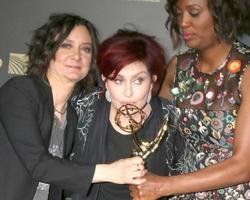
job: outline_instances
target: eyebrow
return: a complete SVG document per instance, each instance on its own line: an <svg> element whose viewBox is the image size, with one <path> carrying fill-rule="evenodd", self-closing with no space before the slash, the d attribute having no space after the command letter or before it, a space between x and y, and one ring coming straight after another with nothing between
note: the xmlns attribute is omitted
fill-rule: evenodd
<svg viewBox="0 0 250 200"><path fill-rule="evenodd" d="M196 7L202 8L202 6L200 4L196 3L191 3L185 6L188 8L191 8L195 6ZM177 3L176 8L179 9L180 9L180 5L179 7Z"/></svg>
<svg viewBox="0 0 250 200"><path fill-rule="evenodd" d="M64 41L72 42L73 44L74 41L70 39L67 39L67 37ZM82 42L82 44L86 44L91 45L93 44L90 42Z"/></svg>
<svg viewBox="0 0 250 200"><path fill-rule="evenodd" d="M143 74L148 74L150 72L142 71L140 72L139 72L133 75L133 77ZM126 77L126 75L121 74L117 74L116 78L117 77L119 76L120 77Z"/></svg>
<svg viewBox="0 0 250 200"><path fill-rule="evenodd" d="M202 8L202 6L198 4L193 4L186 6L189 8L197 7Z"/></svg>

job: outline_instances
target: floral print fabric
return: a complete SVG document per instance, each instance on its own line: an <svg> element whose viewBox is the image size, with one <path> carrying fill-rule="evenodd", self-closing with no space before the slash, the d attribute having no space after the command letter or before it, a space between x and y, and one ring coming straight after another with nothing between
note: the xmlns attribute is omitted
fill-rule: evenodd
<svg viewBox="0 0 250 200"><path fill-rule="evenodd" d="M229 54L221 66L211 73L201 73L196 67L196 61L199 55L194 51L189 51L182 54L178 55L177 60L176 77L172 93L176 98L176 102L179 112L177 123L178 131L186 138L185 152L182 161L177 165L183 173L193 172L221 161L227 159L232 156L235 130L235 122L241 101L240 86L242 77L247 66L250 60L250 49L238 42L235 42ZM202 192L175 196L170 199L206 200L208 199L219 200L237 200L250 199L250 183L246 183L239 185L206 192Z"/></svg>

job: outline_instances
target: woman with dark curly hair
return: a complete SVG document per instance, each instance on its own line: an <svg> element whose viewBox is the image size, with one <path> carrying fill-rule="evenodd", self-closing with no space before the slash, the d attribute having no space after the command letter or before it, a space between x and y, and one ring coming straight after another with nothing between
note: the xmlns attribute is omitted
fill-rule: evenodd
<svg viewBox="0 0 250 200"><path fill-rule="evenodd" d="M29 51L29 62L27 75L15 77L9 80L0 90L0 200L60 200L63 195L62 190L87 192L92 183L104 181L109 182L140 183L140 180L131 179L143 174L143 162L141 158L133 158L130 162L122 160L106 165L98 165L92 164L84 165L67 160L71 152L77 125L77 119L75 111L71 105L70 98L76 89L80 89L86 93L96 86L97 74L95 67L96 46L98 41L95 27L87 20L78 16L70 14L57 14L50 16L48 21L34 32ZM140 168L140 171L135 171L134 168ZM114 174L114 169L119 172Z"/></svg>
<svg viewBox="0 0 250 200"><path fill-rule="evenodd" d="M143 177L147 181L138 187L131 187L133 199L147 200L156 199L162 196L175 195L172 199L211 199L215 200L224 199L250 199L250 159L249 155L250 135L250 95L249 91L250 85L250 48L237 41L236 37L244 33L249 34L249 12L250 4L249 0L168 0L166 6L169 16L167 23L167 28L170 24L170 31L175 47L183 40L190 49L184 52L179 53L172 58L168 66L166 76L161 89L160 95L169 99L175 99L179 115L176 120L177 133L182 135L185 139L185 147L183 156L177 165L182 175L168 177L158 176L148 173Z"/></svg>

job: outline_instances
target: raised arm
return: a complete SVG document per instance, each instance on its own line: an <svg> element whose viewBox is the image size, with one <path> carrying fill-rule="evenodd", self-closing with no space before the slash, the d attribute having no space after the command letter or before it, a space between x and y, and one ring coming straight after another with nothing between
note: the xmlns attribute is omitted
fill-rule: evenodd
<svg viewBox="0 0 250 200"><path fill-rule="evenodd" d="M173 96L171 94L171 88L174 82L176 69L176 56L174 56L169 62L167 66L167 68L164 80L162 84L161 89L159 95L160 96L167 99L173 99Z"/></svg>

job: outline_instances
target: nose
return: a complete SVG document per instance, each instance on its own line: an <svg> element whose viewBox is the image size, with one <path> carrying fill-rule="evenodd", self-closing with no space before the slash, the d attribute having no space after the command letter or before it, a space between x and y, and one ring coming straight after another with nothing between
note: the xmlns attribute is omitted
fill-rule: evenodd
<svg viewBox="0 0 250 200"><path fill-rule="evenodd" d="M187 13L183 13L180 17L179 20L179 24L181 28L184 28L188 26L189 24L189 18Z"/></svg>
<svg viewBox="0 0 250 200"><path fill-rule="evenodd" d="M124 93L126 97L131 97L133 95L133 91L131 83L126 83L125 88L125 89Z"/></svg>
<svg viewBox="0 0 250 200"><path fill-rule="evenodd" d="M81 54L80 49L76 48L73 50L73 58L76 60L80 60L81 58Z"/></svg>

